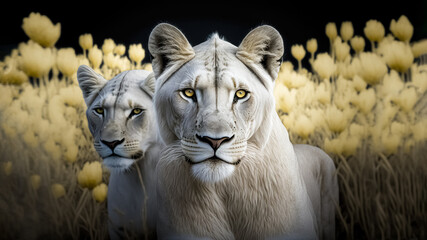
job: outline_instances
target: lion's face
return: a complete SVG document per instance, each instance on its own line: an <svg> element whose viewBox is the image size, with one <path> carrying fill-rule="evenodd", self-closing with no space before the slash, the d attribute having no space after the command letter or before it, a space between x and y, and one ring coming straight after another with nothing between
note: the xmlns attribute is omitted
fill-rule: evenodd
<svg viewBox="0 0 427 240"><path fill-rule="evenodd" d="M162 73L156 72L156 55L152 65L158 77L155 101L160 130L163 140L167 143L179 142L186 161L191 165L192 174L198 179L205 182L217 182L231 175L240 162L244 160L248 143L248 141L261 146L265 140L265 136L256 133L269 126L268 119L274 109L274 99L272 93L272 78L266 73L261 77L239 58L238 48L214 35L207 41L191 49L194 54L183 63L169 63L164 66ZM168 69L181 64L174 72L168 74ZM152 53L156 51L151 44L150 49ZM259 79L263 77L268 79Z"/></svg>
<svg viewBox="0 0 427 240"><path fill-rule="evenodd" d="M78 76L80 85L83 91L88 108L86 113L89 127L94 139L94 146L99 155L103 158L103 162L109 169L122 170L129 168L134 162L143 157L149 142L154 140L153 139L155 129L152 108L152 91L146 87L146 80L149 72L138 70L124 72L118 75L109 81L104 80L86 66L79 68ZM90 77L92 77L92 82L90 82Z"/></svg>

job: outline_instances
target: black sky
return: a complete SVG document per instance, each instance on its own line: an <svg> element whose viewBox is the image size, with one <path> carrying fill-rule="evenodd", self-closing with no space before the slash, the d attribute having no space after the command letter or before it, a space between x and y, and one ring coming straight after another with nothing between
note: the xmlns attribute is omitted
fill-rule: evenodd
<svg viewBox="0 0 427 240"><path fill-rule="evenodd" d="M275 2L260 0L257 4L247 1L243 4L231 1L210 3L202 1L185 4L178 1L169 3L155 0L150 2L138 2L112 1L108 3L104 2L97 5L88 1L84 2L59 1L55 4L28 3L16 2L9 7L2 7L0 11L1 32L0 43L0 57L4 58L18 43L29 40L21 28L23 18L28 16L32 12L38 12L49 17L54 23L61 22L61 36L55 47L72 47L81 53L78 41L80 34L91 33L94 39L94 43L101 46L105 38L111 38L117 43L128 45L134 43L141 43L146 50L148 37L153 27L160 22L167 22L173 24L183 31L192 45L196 45L205 40L211 33L216 32L230 42L237 45L252 28L262 24L269 24L276 28L284 38L286 50L284 60L291 59L290 48L294 43L305 44L308 39L315 37L319 43L319 51L328 51L328 40L325 34L325 25L329 22L336 22L338 29L342 21L352 21L356 35L362 35L366 20L375 19L383 23L388 33L391 19L397 19L403 14L407 16L415 28L413 42L427 37L427 0L395 1L344 1L340 3L324 1L288 1L284 0Z"/></svg>

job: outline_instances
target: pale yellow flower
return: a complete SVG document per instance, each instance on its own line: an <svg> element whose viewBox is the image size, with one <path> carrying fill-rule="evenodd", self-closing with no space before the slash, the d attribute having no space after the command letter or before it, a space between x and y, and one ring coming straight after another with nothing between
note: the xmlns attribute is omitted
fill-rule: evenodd
<svg viewBox="0 0 427 240"><path fill-rule="evenodd" d="M68 86L70 87L60 89L59 92L60 101L64 104L71 107L78 108L79 108L85 105L83 97L82 92L79 86Z"/></svg>
<svg viewBox="0 0 427 240"><path fill-rule="evenodd" d="M352 82L353 84L354 89L358 92L362 91L362 90L366 89L367 84L360 76L356 75L355 75Z"/></svg>
<svg viewBox="0 0 427 240"><path fill-rule="evenodd" d="M417 71L412 71L412 83L417 89L417 90L420 94L421 95L425 93L426 90L427 92L427 80L426 82L427 76L427 72L419 70Z"/></svg>
<svg viewBox="0 0 427 240"><path fill-rule="evenodd" d="M341 139L338 139L338 138L330 140L329 138L326 138L324 142L324 144L323 149L328 153L330 153L340 155L342 154L344 146L343 147L344 143Z"/></svg>
<svg viewBox="0 0 427 240"><path fill-rule="evenodd" d="M79 40L79 44L83 50L88 50L92 48L93 44L93 38L91 34L87 33L88 34L84 34L80 35Z"/></svg>
<svg viewBox="0 0 427 240"><path fill-rule="evenodd" d="M422 55L427 54L427 39L422 39L424 40L421 40L412 44L411 49L413 54L415 58L420 57Z"/></svg>
<svg viewBox="0 0 427 240"><path fill-rule="evenodd" d="M113 52L118 55L121 56L125 54L126 48L123 44L119 44L114 48Z"/></svg>
<svg viewBox="0 0 427 240"><path fill-rule="evenodd" d="M354 95L356 95L356 93L350 88L353 86L349 85L348 88L343 91L338 90L338 87L334 94L333 99L333 103L341 110L345 110L350 108L350 102Z"/></svg>
<svg viewBox="0 0 427 240"><path fill-rule="evenodd" d="M104 56L103 60L105 65L109 67L107 68L113 69L115 68L117 59L113 53L111 51L110 53L104 54Z"/></svg>
<svg viewBox="0 0 427 240"><path fill-rule="evenodd" d="M302 114L301 114L296 117L295 123L293 127L293 131L298 134L298 135L304 139L308 139L309 136L314 132L315 128L314 124L313 123L306 115Z"/></svg>
<svg viewBox="0 0 427 240"><path fill-rule="evenodd" d="M301 61L304 57L306 52L305 51L304 47L301 45L296 44L291 47L291 53L295 59L298 59L296 60Z"/></svg>
<svg viewBox="0 0 427 240"><path fill-rule="evenodd" d="M304 57L306 53L306 52L303 46L301 45L296 44L291 47L291 53L294 58L298 61L298 70L301 70L301 61Z"/></svg>
<svg viewBox="0 0 427 240"><path fill-rule="evenodd" d="M317 40L314 38L308 40L306 45L307 51L311 53L313 56L314 54L317 50L318 47Z"/></svg>
<svg viewBox="0 0 427 240"><path fill-rule="evenodd" d="M396 37L400 40L404 42L409 42L412 37L414 29L408 18L404 15L403 15L397 20L399 21L392 20L390 26L390 30L393 34Z"/></svg>
<svg viewBox="0 0 427 240"><path fill-rule="evenodd" d="M414 88L406 88L402 90L398 96L393 99L393 103L394 101L403 111L407 113L411 112L414 106L418 99L416 91Z"/></svg>
<svg viewBox="0 0 427 240"><path fill-rule="evenodd" d="M400 72L406 72L411 66L414 60L414 57L411 50L410 46L402 42L398 41L390 41L392 42L385 41L384 43L382 42L378 48L378 52L382 55L385 61L389 67L396 70Z"/></svg>
<svg viewBox="0 0 427 240"><path fill-rule="evenodd" d="M96 201L101 203L104 202L107 197L108 189L107 185L105 183L101 183L92 190L92 196Z"/></svg>
<svg viewBox="0 0 427 240"><path fill-rule="evenodd" d="M21 55L20 62L20 67L27 75L31 77L40 78L47 75L50 71L54 63L55 57L50 48L44 48L35 42L29 40L28 43L23 43L19 44L18 48Z"/></svg>
<svg viewBox="0 0 427 240"><path fill-rule="evenodd" d="M41 181L41 179L40 175L36 174L34 174L30 176L29 183L32 188L32 189L37 190L39 189Z"/></svg>
<svg viewBox="0 0 427 240"><path fill-rule="evenodd" d="M369 40L374 42L378 42L382 40L385 34L385 30L383 24L380 22L376 20L369 20L366 24L364 30L365 35Z"/></svg>
<svg viewBox="0 0 427 240"><path fill-rule="evenodd" d="M343 143L342 148L342 154L344 157L348 157L354 155L359 147L360 143L360 138L357 136L349 136L341 137L341 134L339 138Z"/></svg>
<svg viewBox="0 0 427 240"><path fill-rule="evenodd" d="M78 152L79 152L78 147L77 145L69 145L71 146L67 146L66 151L64 153L64 157L67 162L72 163L76 161L77 160Z"/></svg>
<svg viewBox="0 0 427 240"><path fill-rule="evenodd" d="M391 122L395 117L399 110L399 108L393 104L393 106L390 101L391 100L386 100L382 101L378 101L378 107L375 108L377 109L376 116L376 125L381 126L377 128L380 130L386 126L389 126Z"/></svg>
<svg viewBox="0 0 427 240"><path fill-rule="evenodd" d="M319 75L322 79L329 79L335 72L337 68L331 56L326 53L322 53L317 55L316 59L313 63L313 68Z"/></svg>
<svg viewBox="0 0 427 240"><path fill-rule="evenodd" d="M390 133L393 135L399 136L401 139L406 137L410 135L410 129L408 124L405 124L397 121L393 121L391 124L390 129Z"/></svg>
<svg viewBox="0 0 427 240"><path fill-rule="evenodd" d="M137 66L139 66L144 58L145 56L145 51L142 47L142 44L131 44L129 47L128 53L131 60L137 64Z"/></svg>
<svg viewBox="0 0 427 240"><path fill-rule="evenodd" d="M296 97L297 91L293 90L295 89L289 90L285 85L281 84L276 84L274 90L274 94L276 102L276 108L277 110L281 110L286 113L289 113L295 105L296 101Z"/></svg>
<svg viewBox="0 0 427 240"><path fill-rule="evenodd" d="M302 74L298 74L298 73L292 70L284 69L286 70L282 70L277 79L278 81L279 82L283 84L288 88L290 89L295 88L299 88L305 85L309 80L306 76Z"/></svg>
<svg viewBox="0 0 427 240"><path fill-rule="evenodd" d="M66 193L65 189L63 185L58 183L56 183L51 185L51 191L53 195L56 199L63 197Z"/></svg>
<svg viewBox="0 0 427 240"><path fill-rule="evenodd" d="M29 80L28 76L22 71L16 68L16 66L9 66L4 69L4 71L1 71L0 74L0 83L7 84L21 85Z"/></svg>
<svg viewBox="0 0 427 240"><path fill-rule="evenodd" d="M76 73L79 65L78 64L78 60L76 56L75 52L73 48L62 48L64 49L60 49L57 53L57 66L63 75L70 77L75 73Z"/></svg>
<svg viewBox="0 0 427 240"><path fill-rule="evenodd" d="M43 144L42 145L45 151L49 154L52 159L60 159L62 155L62 151L60 147L57 144L52 138L50 138Z"/></svg>
<svg viewBox="0 0 427 240"><path fill-rule="evenodd" d="M343 131L347 127L348 123L348 119L349 120L344 112L344 111L339 110L335 105L331 105L333 106L328 107L325 112L325 119L328 127L330 131L338 133Z"/></svg>
<svg viewBox="0 0 427 240"><path fill-rule="evenodd" d="M350 47L346 42L342 42L340 38L336 38L334 42L334 47L336 59L339 61L344 61L350 54Z"/></svg>
<svg viewBox="0 0 427 240"><path fill-rule="evenodd" d="M53 47L58 40L60 36L61 30L61 23L57 23L55 26L48 17L37 13L30 13L29 17L23 19L22 27L27 36L31 39L39 44L44 47Z"/></svg>
<svg viewBox="0 0 427 240"><path fill-rule="evenodd" d="M318 87L316 89L316 93L315 91L316 96L316 100L322 104L327 105L330 103L331 97L331 91L327 86L326 82L321 82Z"/></svg>
<svg viewBox="0 0 427 240"><path fill-rule="evenodd" d="M354 36L350 41L350 43L354 51L357 53L363 52L365 45L365 41L363 37L358 36Z"/></svg>
<svg viewBox="0 0 427 240"><path fill-rule="evenodd" d="M369 20L366 24L366 25L364 29L365 36L371 41L372 47L372 51L374 48L374 42L379 42L383 39L385 34L385 30L383 24L380 22L376 20Z"/></svg>
<svg viewBox="0 0 427 240"><path fill-rule="evenodd" d="M400 91L404 88L404 83L397 72L395 70L391 70L390 73L386 74L383 79L383 82L379 85L378 86L376 91L379 97L384 99L385 98L396 97Z"/></svg>
<svg viewBox="0 0 427 240"><path fill-rule="evenodd" d="M39 143L39 141L38 137L36 137L35 133L32 129L28 129L24 134L22 137L27 146L29 146L33 148L37 148Z"/></svg>
<svg viewBox="0 0 427 240"><path fill-rule="evenodd" d="M90 163L88 162L85 163L82 170L78 173L78 181L81 187L91 189L98 185L102 180L102 170L101 163L97 161L95 161Z"/></svg>
<svg viewBox="0 0 427 240"><path fill-rule="evenodd" d="M103 58L103 54L101 50L96 46L98 45L94 45L93 48L90 49L89 52L88 56L92 66L94 69L98 69L100 66L102 62Z"/></svg>
<svg viewBox="0 0 427 240"><path fill-rule="evenodd" d="M372 110L376 103L376 96L375 91L371 88L366 90L361 91L358 95L355 95L351 101L362 113L366 115L370 114Z"/></svg>
<svg viewBox="0 0 427 240"><path fill-rule="evenodd" d="M391 155L396 153L399 147L401 140L401 139L399 136L385 133L381 136L382 152L387 156Z"/></svg>
<svg viewBox="0 0 427 240"><path fill-rule="evenodd" d="M350 21L346 21L341 24L340 33L341 37L344 41L348 41L349 40L353 37L354 31L352 23Z"/></svg>
<svg viewBox="0 0 427 240"><path fill-rule="evenodd" d="M326 25L326 27L325 32L327 36L331 42L337 37L337 31L336 24L333 22L331 22Z"/></svg>
<svg viewBox="0 0 427 240"><path fill-rule="evenodd" d="M359 55L360 63L360 68L358 74L361 77L369 84L374 85L380 82L384 76L387 72L387 67L384 61L376 54L369 52L363 52Z"/></svg>
<svg viewBox="0 0 427 240"><path fill-rule="evenodd" d="M105 39L103 44L102 46L102 50L105 55L109 53L112 53L116 45L113 39L109 38L110 39Z"/></svg>
<svg viewBox="0 0 427 240"><path fill-rule="evenodd" d="M357 124L358 123L352 123L351 125L350 123L349 129L348 127L350 135L358 137L359 139L363 139L367 137L368 132L365 126Z"/></svg>
<svg viewBox="0 0 427 240"><path fill-rule="evenodd" d="M288 113L290 114L285 114L281 116L280 117L281 120L283 124L286 128L289 131L293 131L290 129L293 129L293 126L295 122L295 114L293 113Z"/></svg>

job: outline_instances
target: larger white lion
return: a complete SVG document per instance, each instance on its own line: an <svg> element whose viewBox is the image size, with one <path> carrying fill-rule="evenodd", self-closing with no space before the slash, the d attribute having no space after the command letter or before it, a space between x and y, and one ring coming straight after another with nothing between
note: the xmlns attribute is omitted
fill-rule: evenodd
<svg viewBox="0 0 427 240"><path fill-rule="evenodd" d="M103 158L103 162L111 171L108 189L108 200L109 232L112 239L139 237L147 233L151 237L155 235L156 212L155 169L162 145L158 139L157 128L155 121L152 98L154 93L154 78L150 72L142 70L134 70L122 72L109 81L106 80L89 67L83 65L78 68L78 80L88 108L86 113L89 127L94 139L94 146L99 155Z"/></svg>
<svg viewBox="0 0 427 240"><path fill-rule="evenodd" d="M237 47L221 39L215 33L205 42L192 47L180 30L171 25L162 23L154 28L149 38L149 51L154 58L152 63L156 79L155 107L161 136L166 145L157 167L158 181L157 187L159 208L158 225L158 237L168 239L205 238L214 239L272 239L295 238L310 239L321 238L334 239L334 205L339 201L333 161L320 149L308 146L292 146L286 130L275 111L273 92L274 81L277 77L284 46L280 35L272 26L261 26L251 31Z"/></svg>

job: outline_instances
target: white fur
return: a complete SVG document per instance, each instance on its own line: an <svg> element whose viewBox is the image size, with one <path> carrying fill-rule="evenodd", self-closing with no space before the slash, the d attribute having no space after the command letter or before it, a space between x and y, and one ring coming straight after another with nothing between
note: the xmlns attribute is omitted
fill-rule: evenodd
<svg viewBox="0 0 427 240"><path fill-rule="evenodd" d="M329 191L334 193L336 180L331 174L334 167L329 158L322 151L300 151L296 153L287 132L274 109L273 84L278 72L283 51L283 41L278 32L270 26L261 26L251 31L237 48L214 34L205 42L192 47L181 32L170 24L159 24L152 32L149 39L149 49L154 58L153 65L156 78L156 92L154 100L160 135L166 146L157 167L158 179L157 186L159 208L158 231L160 239L174 239L186 236L197 238L226 239L277 239L296 238L311 239L324 236L316 230L329 228L319 226L319 205L329 205L316 191ZM215 150L205 136L211 139L229 138ZM242 99L235 99L235 92L242 88L249 93ZM194 97L186 97L182 90L190 88L195 91ZM329 207L321 213L334 217L333 208ZM319 180L324 177L330 180L327 184ZM313 177L310 173L319 174L320 178ZM308 164L325 161L325 164ZM333 223L320 221L321 225ZM332 239L334 235L327 235L327 239ZM334 194L329 199L336 199Z"/></svg>
<svg viewBox="0 0 427 240"><path fill-rule="evenodd" d="M94 139L94 146L99 155L103 158L103 164L111 170L108 188L108 209L110 238L115 239L135 237L141 237L147 234L151 237L155 234L156 216L156 190L155 185L156 177L155 170L162 144L158 141L157 130L154 117L152 98L154 94L154 77L150 72L142 70L135 70L123 72L108 81L104 79L87 66L80 66L78 70L78 81L83 92L87 106L87 116L89 127ZM113 150L102 141L123 140L122 144L118 144ZM134 108L145 109L141 114L135 115L130 114ZM95 108L105 109L103 114L96 113Z"/></svg>
<svg viewBox="0 0 427 240"><path fill-rule="evenodd" d="M209 161L208 161L193 165L191 168L192 173L195 178L199 179L203 182L208 183L213 183L221 181L230 176L231 176L235 169L235 166L228 164L219 162L213 163Z"/></svg>

